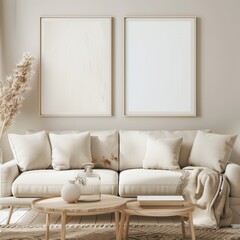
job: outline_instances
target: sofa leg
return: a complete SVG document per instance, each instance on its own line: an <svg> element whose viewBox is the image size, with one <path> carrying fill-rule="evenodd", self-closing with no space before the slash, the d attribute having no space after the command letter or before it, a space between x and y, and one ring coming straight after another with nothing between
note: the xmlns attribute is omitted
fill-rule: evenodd
<svg viewBox="0 0 240 240"><path fill-rule="evenodd" d="M14 208L14 206L10 206L9 212L6 224L7 226L10 222L11 218Z"/></svg>

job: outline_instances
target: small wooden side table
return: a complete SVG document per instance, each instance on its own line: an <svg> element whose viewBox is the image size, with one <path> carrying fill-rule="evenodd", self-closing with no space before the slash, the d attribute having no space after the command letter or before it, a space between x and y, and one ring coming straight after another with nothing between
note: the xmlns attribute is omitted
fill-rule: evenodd
<svg viewBox="0 0 240 240"><path fill-rule="evenodd" d="M45 198L37 199L32 202L32 208L39 212L46 214L46 240L50 239L49 238L50 214L61 214L61 240L65 240L66 230L66 217L69 216L97 215L109 213L115 213L116 237L116 239L121 239L123 235L119 231L119 212L122 212L126 205L127 201L122 198L116 196L110 195L105 195L101 194L101 200L96 202L86 202L66 203L61 197Z"/></svg>
<svg viewBox="0 0 240 240"><path fill-rule="evenodd" d="M179 216L180 216L182 233L183 238L185 238L185 232L184 217L188 217L191 236L191 240L195 240L195 235L192 216L192 211L194 210L194 206L191 204L186 202L185 201L183 206L143 206L145 207L140 206L139 202L135 200L128 202L124 211L123 210L123 215L121 219L120 230L118 231L123 232L124 230L124 223L125 225L125 239L129 238L128 237L128 233L130 217L133 216L141 216L158 217Z"/></svg>

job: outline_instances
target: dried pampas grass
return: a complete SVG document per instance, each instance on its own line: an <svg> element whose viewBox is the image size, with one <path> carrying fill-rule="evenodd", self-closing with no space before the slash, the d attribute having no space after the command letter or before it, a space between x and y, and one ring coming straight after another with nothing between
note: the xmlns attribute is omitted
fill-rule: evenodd
<svg viewBox="0 0 240 240"><path fill-rule="evenodd" d="M32 55L25 53L23 56L21 61L16 66L13 71L13 74L7 77L6 81L0 82L0 141L1 141L3 134L12 123L15 117L20 111L24 97L22 96L31 89L30 85L30 81L33 74L33 71L32 71L34 59Z"/></svg>

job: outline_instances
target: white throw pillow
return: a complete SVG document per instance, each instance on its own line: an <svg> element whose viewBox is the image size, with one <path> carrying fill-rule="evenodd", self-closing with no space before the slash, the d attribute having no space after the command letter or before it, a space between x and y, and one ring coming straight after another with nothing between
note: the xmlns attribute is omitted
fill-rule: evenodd
<svg viewBox="0 0 240 240"><path fill-rule="evenodd" d="M90 141L90 133L88 132L81 132L83 133L69 134L59 134L49 133L49 136L52 148L52 164L54 169L57 170L69 169L78 168L83 168L82 164L92 162L91 154Z"/></svg>
<svg viewBox="0 0 240 240"><path fill-rule="evenodd" d="M178 162L179 158L180 149L181 149L182 138L158 138L148 137L147 144L147 146L145 156L143 162L143 168L152 169L162 169L169 170L180 169Z"/></svg>
<svg viewBox="0 0 240 240"><path fill-rule="evenodd" d="M8 134L8 136L11 148L15 159L21 171L24 171L38 169L44 169L50 166L51 162L51 150L49 142L47 135L45 131L44 131L36 133L26 135L12 134Z"/></svg>
<svg viewBox="0 0 240 240"><path fill-rule="evenodd" d="M199 130L193 144L189 159L189 164L194 166L207 167L220 172L224 171L231 154L233 147L237 137L237 135L225 135L212 133L208 133L200 131Z"/></svg>

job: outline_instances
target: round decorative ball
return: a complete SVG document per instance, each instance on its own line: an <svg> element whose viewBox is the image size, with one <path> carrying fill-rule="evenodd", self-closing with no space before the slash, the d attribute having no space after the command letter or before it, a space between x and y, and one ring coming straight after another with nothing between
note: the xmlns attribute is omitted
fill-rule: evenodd
<svg viewBox="0 0 240 240"><path fill-rule="evenodd" d="M81 193L80 194L80 189L78 185L75 184L75 180L69 180L68 183L63 186L61 190L61 195L62 199L68 203L72 203L76 202L79 198Z"/></svg>

